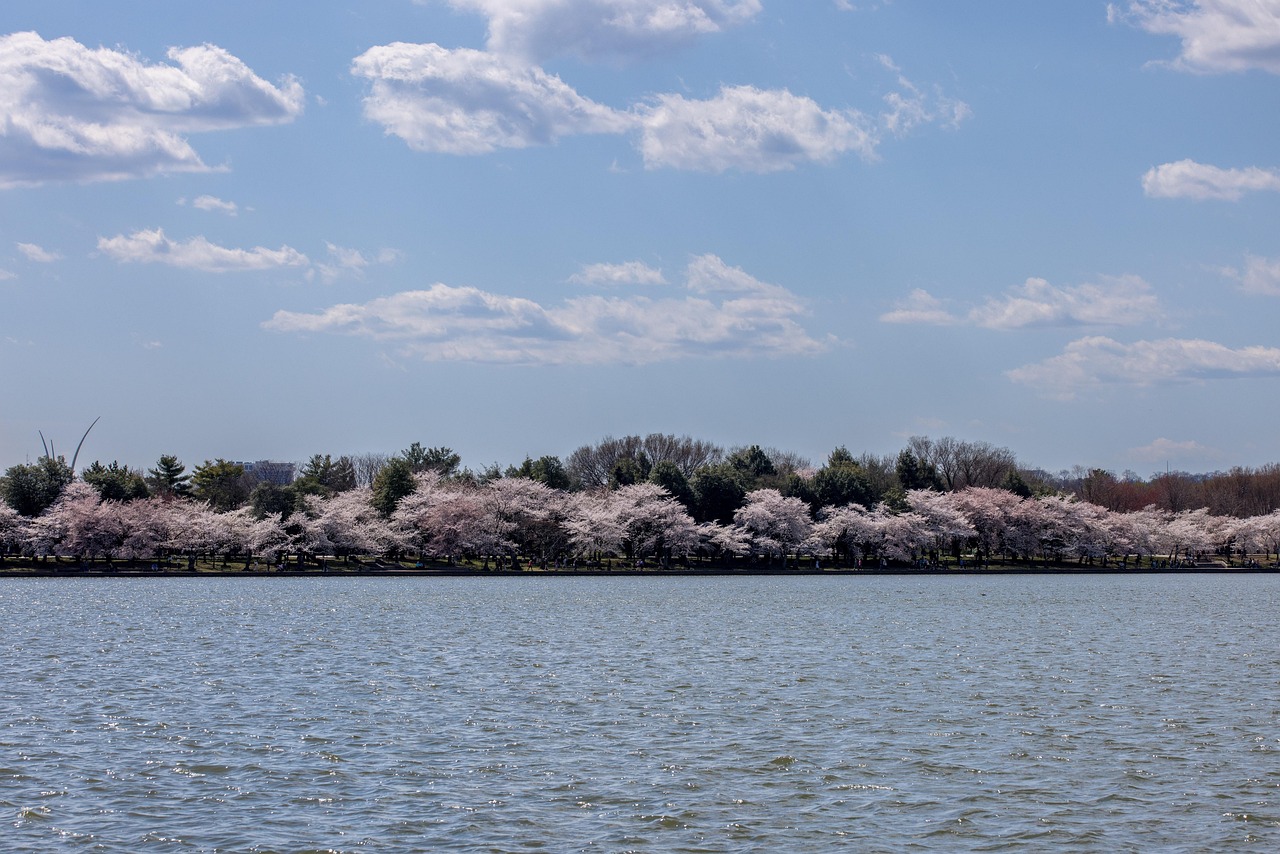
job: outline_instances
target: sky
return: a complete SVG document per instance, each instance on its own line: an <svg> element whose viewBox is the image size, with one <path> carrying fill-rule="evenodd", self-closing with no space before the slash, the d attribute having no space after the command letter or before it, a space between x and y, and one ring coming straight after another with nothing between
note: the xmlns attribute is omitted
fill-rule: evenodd
<svg viewBox="0 0 1280 854"><path fill-rule="evenodd" d="M0 10L0 468L37 458L42 435L67 456L96 417L80 457L150 467L158 457L303 460L315 453L397 452L413 442L454 448L471 468L570 451L604 436L659 432L791 450L820 463L833 448L892 455L914 434L1006 445L1029 467L1208 471L1280 461L1280 0L1143 0L1116 2L773 0L314 0L310 2L6 0Z"/></svg>

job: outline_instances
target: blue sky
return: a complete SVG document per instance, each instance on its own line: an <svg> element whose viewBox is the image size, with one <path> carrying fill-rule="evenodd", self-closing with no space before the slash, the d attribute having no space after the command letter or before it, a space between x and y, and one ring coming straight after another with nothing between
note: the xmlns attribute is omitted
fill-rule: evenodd
<svg viewBox="0 0 1280 854"><path fill-rule="evenodd" d="M67 451L99 415L82 456L145 466L169 452L193 465L207 458L299 460L315 453L395 452L413 442L454 447L472 467L570 451L607 434L666 432L794 450L820 461L834 447L893 454L914 434L1006 444L1030 466L1199 471L1280 461L1280 231L1280 0L1120 2L771 2L763 0L319 0L309 3L5 0L0 30L0 466L38 456L40 430Z"/></svg>

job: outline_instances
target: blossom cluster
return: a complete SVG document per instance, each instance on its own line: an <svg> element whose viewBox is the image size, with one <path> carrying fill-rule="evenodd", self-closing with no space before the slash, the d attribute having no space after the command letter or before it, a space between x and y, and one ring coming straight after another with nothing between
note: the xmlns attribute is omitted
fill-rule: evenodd
<svg viewBox="0 0 1280 854"><path fill-rule="evenodd" d="M774 489L752 490L729 524L695 521L685 506L651 482L571 494L523 477L502 478L480 485L447 480L428 472L415 476L415 488L388 517L376 511L369 488L304 498L295 511L257 518L248 507L221 513L200 502L154 498L129 502L104 501L90 485L77 481L43 514L29 519L0 504L0 552L94 560L145 561L175 555L208 555L274 562L286 557L407 556L452 563L462 559L480 559L497 567L553 566L623 559L632 564L665 566L692 558L787 564L788 557L801 555L861 565L863 559L907 562L947 556L1088 561L1135 557L1189 560L1204 554L1270 554L1280 549L1280 511L1245 519L1211 516L1205 509L1172 513L1153 508L1122 513L1064 496L1023 498L1002 489L972 487L953 492L909 491L904 507L848 505L813 508Z"/></svg>

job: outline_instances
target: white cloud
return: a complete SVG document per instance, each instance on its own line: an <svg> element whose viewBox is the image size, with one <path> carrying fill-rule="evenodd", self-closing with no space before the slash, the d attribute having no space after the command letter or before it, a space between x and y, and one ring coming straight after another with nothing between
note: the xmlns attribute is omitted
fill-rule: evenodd
<svg viewBox="0 0 1280 854"><path fill-rule="evenodd" d="M759 0L515 0L448 0L453 7L481 13L489 19L488 46L490 50L536 62L563 55L574 55L587 60L615 60L651 56L686 44L699 36L715 33L751 20L762 9Z"/></svg>
<svg viewBox="0 0 1280 854"><path fill-rule="evenodd" d="M900 324L951 325L959 323L960 319L947 310L942 301L934 297L925 289L914 289L907 298L896 303L892 310L880 316L880 322Z"/></svg>
<svg viewBox="0 0 1280 854"><path fill-rule="evenodd" d="M649 285L663 285L668 283L660 269L656 269L638 261L631 261L617 264L600 263L583 266L582 270L568 278L571 283L594 286Z"/></svg>
<svg viewBox="0 0 1280 854"><path fill-rule="evenodd" d="M200 210L212 212L219 212L233 217L238 215L239 209L238 205L234 202L230 201L226 201L210 195L202 195L192 201L192 206Z"/></svg>
<svg viewBox="0 0 1280 854"><path fill-rule="evenodd" d="M121 235L111 238L99 238L97 248L115 261L129 263L159 263L180 268L216 273L265 270L283 267L304 267L310 264L305 255L287 246L274 250L261 247L246 249L227 248L212 243L201 235L184 241L175 241L168 238L160 228L153 230L141 230L127 236Z"/></svg>
<svg viewBox="0 0 1280 854"><path fill-rule="evenodd" d="M723 87L715 99L690 101L677 94L664 94L640 110L642 129L641 151L647 168L672 168L717 173L732 169L761 173L791 169L806 162L829 163L850 150L869 160L874 157L877 138L874 122L855 110L826 111L810 98L797 96L785 90L762 90L749 86Z"/></svg>
<svg viewBox="0 0 1280 854"><path fill-rule="evenodd" d="M1100 284L1085 284L1074 287L1058 288L1041 278L1029 278L1023 285L998 298L989 299L985 305L971 310L968 320L975 325L995 329L1008 329L1041 326L1072 326L1081 325L1130 326L1158 319L1163 315L1159 302L1149 284L1136 275L1115 277L1103 277Z"/></svg>
<svg viewBox="0 0 1280 854"><path fill-rule="evenodd" d="M1208 73L1246 71L1254 68L1280 74L1280 0L1142 0L1132 0L1124 8L1114 5L1107 7L1110 21L1125 21L1154 34L1175 36L1181 40L1181 55L1170 65L1183 70Z"/></svg>
<svg viewBox="0 0 1280 854"><path fill-rule="evenodd" d="M875 160L879 145L888 137L903 137L923 125L935 123L954 128L972 114L964 102L925 92L907 79L889 57L880 55L877 61L896 76L897 90L883 96L886 108L875 117L854 109L828 110L809 98L795 95L787 90L763 90L750 86L723 86L715 99L689 100L678 94L663 94L636 109L641 129L641 151L647 168L673 168L716 173L732 169L761 173L792 169L804 163L829 163L851 151L866 160Z"/></svg>
<svg viewBox="0 0 1280 854"><path fill-rule="evenodd" d="M1144 446L1130 449L1129 454L1138 459L1149 462L1184 458L1189 456L1200 458L1218 456L1218 451L1193 440L1177 441L1161 437Z"/></svg>
<svg viewBox="0 0 1280 854"><path fill-rule="evenodd" d="M686 273L689 295L682 298L608 297L593 295L569 299L556 306L544 306L527 299L490 293L473 288L436 284L424 290L404 292L365 303L336 305L315 314L279 311L263 327L282 332L351 334L399 344L402 353L429 360L541 365L562 364L641 364L704 356L768 356L809 355L825 349L796 322L806 311L801 300L787 290L755 280L711 255L694 259ZM720 270L740 287L729 287L719 299L707 299L693 283ZM756 284L743 291L744 278Z"/></svg>
<svg viewBox="0 0 1280 854"><path fill-rule="evenodd" d="M0 269L0 281L11 280L17 278L16 274L8 270Z"/></svg>
<svg viewBox="0 0 1280 854"><path fill-rule="evenodd" d="M61 259L62 256L58 253L47 250L37 244L27 243L17 243L16 245L19 251L30 261L37 263L51 263Z"/></svg>
<svg viewBox="0 0 1280 854"><path fill-rule="evenodd" d="M949 128L955 128L972 115L971 109L965 102L947 97L936 87L933 96L928 95L902 73L900 69L889 56L881 54L876 57L883 67L895 74L898 85L898 91L888 93L883 97L889 109L880 115L880 124L888 134L900 137L922 125L937 122Z"/></svg>
<svg viewBox="0 0 1280 854"><path fill-rule="evenodd" d="M295 79L285 78L275 87L255 75L243 62L215 45L169 49L169 65L149 65L133 54L105 48L91 49L67 37L47 42L33 31L0 36L0 188L35 185L50 181L95 181L145 177L164 173L209 171L183 134L292 121L303 111L304 91Z"/></svg>
<svg viewBox="0 0 1280 854"><path fill-rule="evenodd" d="M633 124L627 116L582 97L557 77L535 67L524 66L491 53L467 49L450 50L435 44L396 43L372 48L354 60L351 72L370 81L370 92L364 100L364 114L417 151L466 155L487 153L499 148L517 148L550 144L564 136L582 133L620 133Z"/></svg>
<svg viewBox="0 0 1280 854"><path fill-rule="evenodd" d="M1068 344L1061 355L1006 372L1013 381L1035 386L1050 396L1071 397L1077 390L1101 384L1149 385L1160 383L1243 377L1280 377L1280 349L1258 346L1233 349L1215 342L1199 339L1164 339L1123 344L1108 337L1084 337Z"/></svg>
<svg viewBox="0 0 1280 854"><path fill-rule="evenodd" d="M1001 296L988 298L985 304L971 309L963 316L947 311L942 302L919 288L880 318L881 322L938 325L966 324L992 329L1014 329L1034 327L1097 326L1129 326L1161 319L1164 313L1150 285L1137 276L1101 277L1100 282L1060 288L1040 278L1029 278L1022 286L1011 289Z"/></svg>
<svg viewBox="0 0 1280 854"><path fill-rule="evenodd" d="M330 259L330 263L317 263L313 270L308 271L308 278L318 274L324 282L329 283L345 276L363 278L365 270L370 266L392 264L399 260L401 254L392 249L384 248L371 257L358 250L339 246L332 243L325 243Z"/></svg>
<svg viewBox="0 0 1280 854"><path fill-rule="evenodd" d="M1226 270L1227 274L1241 282L1242 290L1248 293L1273 296L1280 296L1280 259L1271 259L1250 255L1246 255L1244 271Z"/></svg>
<svg viewBox="0 0 1280 854"><path fill-rule="evenodd" d="M1248 191L1280 191L1280 172L1256 167L1241 169L1225 169L1185 159L1177 162L1163 164L1147 171L1141 180L1147 197L1164 198L1188 198L1200 200L1208 199L1234 201L1239 200Z"/></svg>
<svg viewBox="0 0 1280 854"><path fill-rule="evenodd" d="M732 169L761 173L787 170L806 163L829 163L851 150L867 160L876 158L876 148L885 137L905 135L926 122L954 126L970 115L966 104L937 95L926 95L905 78L886 56L879 59L897 75L899 90L885 96L886 110L872 117L853 109L826 110L811 99L783 90L763 90L750 86L724 86L715 98L694 101L676 93L662 94L625 112L586 99L555 75L502 54L428 44L396 43L372 48L353 60L351 72L371 83L364 101L365 116L418 151L462 155L485 154L499 149L551 144L564 137L584 133L622 134L638 130L645 167L720 172Z"/></svg>

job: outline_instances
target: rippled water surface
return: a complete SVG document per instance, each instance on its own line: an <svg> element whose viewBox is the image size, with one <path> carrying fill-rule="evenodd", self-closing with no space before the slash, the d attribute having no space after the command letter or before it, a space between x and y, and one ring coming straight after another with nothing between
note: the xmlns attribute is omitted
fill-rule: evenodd
<svg viewBox="0 0 1280 854"><path fill-rule="evenodd" d="M821 851L843 844L855 850L1004 850L1027 845L1075 850L1280 850L1280 578L1268 576L1014 577L8 579L0 588L0 849L118 850Z"/></svg>

